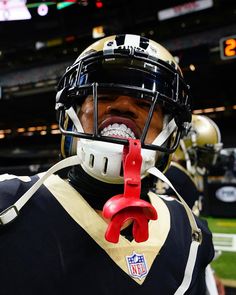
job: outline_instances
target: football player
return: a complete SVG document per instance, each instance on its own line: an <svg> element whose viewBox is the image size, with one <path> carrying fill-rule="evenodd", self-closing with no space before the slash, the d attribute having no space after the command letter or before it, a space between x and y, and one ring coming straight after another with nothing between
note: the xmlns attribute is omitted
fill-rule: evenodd
<svg viewBox="0 0 236 295"><path fill-rule="evenodd" d="M158 177L170 184L162 173L167 169L171 154L176 150L180 139L189 127L191 119L191 110L189 98L189 88L178 65L172 55L160 44L138 35L125 34L106 37L95 42L81 53L72 66L68 67L59 83L56 98L56 107L62 138L62 155L66 158L56 164L46 172L32 177L19 177L12 175L2 175L0 185L1 222L0 243L0 258L1 294L70 294L74 293L99 294L166 294L170 295L191 294L206 294L205 269L214 256L212 236L206 224L195 216L179 194L179 200L168 196L160 197L152 192L154 178ZM62 179L55 173L60 169L72 166L67 179Z"/></svg>
<svg viewBox="0 0 236 295"><path fill-rule="evenodd" d="M165 174L190 207L197 209L197 204L200 211L202 208L201 203L204 193L204 177L212 166L216 163L216 160L223 146L221 139L221 134L219 129L215 122L210 118L204 115L197 115L193 114L192 116L191 127L187 135L182 138L178 147L173 156L170 166ZM165 192L169 195L175 194L172 189L165 185Z"/></svg>

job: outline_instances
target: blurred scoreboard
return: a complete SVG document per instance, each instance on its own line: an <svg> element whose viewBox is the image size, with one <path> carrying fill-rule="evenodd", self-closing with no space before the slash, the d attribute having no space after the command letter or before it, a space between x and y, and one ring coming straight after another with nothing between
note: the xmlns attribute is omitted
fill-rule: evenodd
<svg viewBox="0 0 236 295"><path fill-rule="evenodd" d="M236 35L231 35L233 36L228 36L220 39L220 51L221 59L225 60L229 59L236 58Z"/></svg>

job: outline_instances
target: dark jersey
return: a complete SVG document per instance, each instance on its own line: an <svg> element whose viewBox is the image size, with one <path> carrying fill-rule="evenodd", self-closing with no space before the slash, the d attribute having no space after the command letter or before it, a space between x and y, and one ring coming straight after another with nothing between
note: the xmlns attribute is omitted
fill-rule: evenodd
<svg viewBox="0 0 236 295"><path fill-rule="evenodd" d="M170 181L178 192L188 205L191 209L192 208L196 200L198 200L200 196L200 193L197 188L193 180L186 170L179 165L179 164L173 163L166 172L165 174L166 176ZM171 195L173 196L176 195L174 191L169 187L167 189L166 187L164 194Z"/></svg>
<svg viewBox="0 0 236 295"><path fill-rule="evenodd" d="M150 192L150 199L158 214L158 220L149 222L149 238L146 242L138 243L121 235L117 244L108 243L104 237L107 224L71 185L57 176L51 176L39 189L22 209L18 217L11 223L0 227L0 295L7 295L38 295L47 295L88 294L109 295L124 294L173 295L183 282L191 244L191 229L187 215L182 205L177 201L171 198L162 198ZM214 253L211 234L205 223L197 219L197 222L203 233L203 240L198 248L197 257L185 294L205 294L205 268L213 258ZM30 178L0 178L0 211L12 204L26 192L38 178L37 175Z"/></svg>

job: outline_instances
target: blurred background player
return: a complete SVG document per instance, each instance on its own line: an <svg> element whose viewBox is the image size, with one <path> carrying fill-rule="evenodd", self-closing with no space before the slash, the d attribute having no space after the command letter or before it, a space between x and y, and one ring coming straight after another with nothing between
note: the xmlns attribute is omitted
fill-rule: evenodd
<svg viewBox="0 0 236 295"><path fill-rule="evenodd" d="M198 216L201 214L206 203L204 200L204 188L206 183L205 178L207 175L210 168L215 165L218 156L223 146L221 139L221 134L219 129L215 122L210 118L206 116L193 114L192 119L191 126L186 136L181 139L179 146L173 155L172 161L168 169L165 174L178 192L184 199L192 210ZM212 277L210 274L211 270L210 266L207 273L208 279L208 285L210 289L209 294L216 294L225 295L224 287L219 278L215 275L216 284L218 289L218 294L215 289L212 281ZM158 180L157 185L157 191L162 194L176 196L176 194L169 185Z"/></svg>
<svg viewBox="0 0 236 295"><path fill-rule="evenodd" d="M215 165L218 156L223 146L221 140L221 134L219 128L213 120L206 116L192 114L192 120L191 127L188 132L188 134L181 139L179 146L173 155L171 164L165 174L188 204L190 208L197 210L202 210L202 200L204 204L204 187L205 183L204 179L207 175L210 168ZM175 194L172 189L165 184L159 183L158 186L158 190L164 189L164 193L171 195Z"/></svg>

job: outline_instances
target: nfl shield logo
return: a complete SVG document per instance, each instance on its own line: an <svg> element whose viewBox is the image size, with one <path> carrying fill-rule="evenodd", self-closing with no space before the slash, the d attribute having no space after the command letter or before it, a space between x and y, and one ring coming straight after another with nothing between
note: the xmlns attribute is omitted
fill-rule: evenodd
<svg viewBox="0 0 236 295"><path fill-rule="evenodd" d="M141 279L146 276L148 271L146 262L145 258L143 254L138 254L134 252L133 253L131 256L126 256L126 260L129 272L130 275L135 278Z"/></svg>

